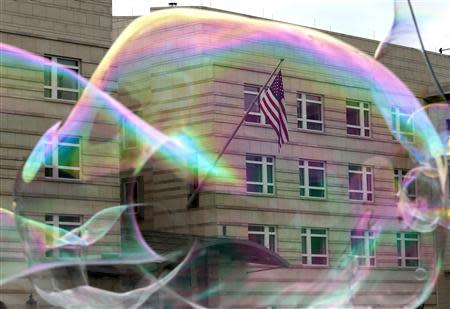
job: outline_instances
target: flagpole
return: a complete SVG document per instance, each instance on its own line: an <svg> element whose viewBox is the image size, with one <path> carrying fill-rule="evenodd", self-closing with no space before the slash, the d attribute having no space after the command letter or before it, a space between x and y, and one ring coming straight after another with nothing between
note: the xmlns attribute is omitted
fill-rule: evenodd
<svg viewBox="0 0 450 309"><path fill-rule="evenodd" d="M231 135L228 139L223 148L213 163L211 168L207 172L204 177L199 183L197 187L190 197L187 203L187 207L189 207L198 194L200 190L208 178L211 172L216 166L218 162L225 152L232 140L235 136L242 125L244 123L245 119L252 109L258 100L262 92L267 86L272 78L280 67L284 60L282 57L279 62L277 66L271 74L269 78L264 85L260 90L258 94L253 100L249 107L246 111L244 115L241 119L239 123Z"/></svg>

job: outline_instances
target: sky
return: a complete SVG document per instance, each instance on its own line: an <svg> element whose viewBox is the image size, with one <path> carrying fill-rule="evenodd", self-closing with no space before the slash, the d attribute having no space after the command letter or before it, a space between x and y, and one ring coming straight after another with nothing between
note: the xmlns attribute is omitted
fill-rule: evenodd
<svg viewBox="0 0 450 309"><path fill-rule="evenodd" d="M113 15L144 15L149 13L150 7L165 6L170 2L177 2L179 6L200 5L278 20L289 22L301 25L373 39L380 40L385 38L391 27L394 15L394 9L393 0L253 0L175 0L171 1L147 0L113 0ZM448 18L450 14L450 0L411 0L422 30L426 49L436 52L440 48L450 48L450 22Z"/></svg>

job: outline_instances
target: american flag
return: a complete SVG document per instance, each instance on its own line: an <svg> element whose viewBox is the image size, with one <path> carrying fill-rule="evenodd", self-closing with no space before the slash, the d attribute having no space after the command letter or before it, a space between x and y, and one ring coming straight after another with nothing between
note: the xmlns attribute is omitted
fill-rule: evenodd
<svg viewBox="0 0 450 309"><path fill-rule="evenodd" d="M285 108L285 100L282 76L281 70L280 70L269 89L265 91L261 98L259 103L261 110L265 116L266 122L270 124L277 134L278 138L279 148L283 144L287 143L289 139L287 120L287 116Z"/></svg>

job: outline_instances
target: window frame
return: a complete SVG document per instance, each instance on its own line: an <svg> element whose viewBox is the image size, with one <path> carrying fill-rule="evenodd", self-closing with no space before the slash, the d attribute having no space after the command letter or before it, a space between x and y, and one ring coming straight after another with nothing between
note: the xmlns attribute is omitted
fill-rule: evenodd
<svg viewBox="0 0 450 309"><path fill-rule="evenodd" d="M356 261L358 266L369 267L376 267L376 249L375 236L373 231L367 230L361 230L355 229L351 231L350 239L351 249L351 254ZM352 240L354 239L362 239L364 243L364 255L358 255L354 253L353 243ZM371 240L373 243L373 255L370 254L370 244ZM364 234L362 236L358 235L353 235L357 232L360 233L362 232ZM359 262L363 261L364 263Z"/></svg>
<svg viewBox="0 0 450 309"><path fill-rule="evenodd" d="M420 266L420 240L419 233L411 232L397 232L396 236L397 252L397 266L403 268L416 268ZM417 256L415 257L407 257L406 254L406 241L413 241L417 243ZM410 266L406 265L407 260L417 261L417 265L412 265ZM414 234L415 238L406 237L406 234ZM400 247L399 249L399 245L400 243Z"/></svg>
<svg viewBox="0 0 450 309"><path fill-rule="evenodd" d="M324 108L323 99L324 98L322 95L310 93L302 92L297 92L297 96L296 100L297 106L297 129L304 130L314 132L324 132L324 117L323 112ZM315 120L307 118L307 103L320 104L320 116L321 120ZM309 123L313 123L320 124L321 128L320 130L314 129L309 129L308 126ZM309 99L308 100L308 96L312 96L319 97L320 101ZM301 117L299 117L299 110L301 114ZM301 127L300 125L301 122Z"/></svg>
<svg viewBox="0 0 450 309"><path fill-rule="evenodd" d="M45 214L44 219L46 225L49 225L57 228L66 230L70 232L74 229L78 228L79 227L83 224L83 216L81 215L69 214ZM63 249L58 248L56 249L51 249L46 251L46 257L50 258L51 257L61 257L61 250L65 250ZM80 220L78 222L68 221L61 221L60 218L62 217L72 217L77 218ZM65 229L60 226L73 226L73 228L69 230ZM52 219L48 219L51 215ZM59 234L56 238L60 238Z"/></svg>
<svg viewBox="0 0 450 309"><path fill-rule="evenodd" d="M257 99L257 101L254 106L253 108L257 108L259 110L257 111L258 112L250 111L245 119L245 123L250 124L268 125L264 114L261 110L259 106L259 99ZM245 106L245 96L246 94L258 96L258 95L261 90L262 86L258 85L250 84L245 83L247 84L244 84L243 92L244 98L244 110L247 111L248 106ZM248 116L260 117L258 122L248 120ZM250 87L258 89L255 91L246 90L246 87Z"/></svg>
<svg viewBox="0 0 450 309"><path fill-rule="evenodd" d="M144 181L143 176L137 176L133 177L125 177L121 178L121 205L125 205L123 204L130 205L143 203L144 199ZM144 219L144 207L140 206L136 206L132 208L136 217L140 221ZM128 186L126 186L130 184L134 184L133 189L136 190L136 200L133 202L128 200L127 195L128 197Z"/></svg>
<svg viewBox="0 0 450 309"><path fill-rule="evenodd" d="M81 74L81 59L51 55L44 55L45 59L46 57L51 64L44 64L44 74L48 67L50 67L50 85L46 85L44 76L44 98L49 99L66 101L75 102L79 100L80 94L80 84L78 80L76 90L73 88L66 88L58 86L58 68L63 67L70 70L79 75ZM58 91L64 91L74 93L76 93L76 99L58 98ZM75 61L78 65L70 65L59 63L58 60L62 60ZM50 90L50 96L46 96L46 90Z"/></svg>
<svg viewBox="0 0 450 309"><path fill-rule="evenodd" d="M415 129L413 123L414 122L411 122L412 130L412 132L406 132L401 130L401 116L405 116L410 117L408 114L400 112L400 109L397 107L391 107L391 121L392 131L394 138L407 142L414 142L415 140ZM411 137L411 139L406 138L400 138L405 135Z"/></svg>
<svg viewBox="0 0 450 309"><path fill-rule="evenodd" d="M348 196L349 200L353 201L357 201L374 202L374 178L373 167L369 166L354 164L348 164ZM351 189L351 178L352 180L351 173L358 174L362 174L362 185L361 183L362 190ZM351 198L351 193L363 193L363 199L357 199ZM371 190L368 190L368 183L367 178L369 175L371 180L370 184ZM351 170L351 167L358 167L362 169L359 171L355 170ZM369 193L372 196L369 200Z"/></svg>
<svg viewBox="0 0 450 309"><path fill-rule="evenodd" d="M348 136L358 136L364 138L371 138L371 113L370 109L371 105L369 102L354 100L346 100L346 131ZM359 111L359 125L353 125L348 123L348 119L347 115L348 109L355 109ZM349 129L359 129L361 134L353 134L349 133ZM367 111L368 114L367 119L368 126L365 125L366 116L363 113ZM348 105L353 103L354 104L358 104L358 106ZM367 129L368 131L368 135L365 135Z"/></svg>
<svg viewBox="0 0 450 309"><path fill-rule="evenodd" d="M67 135L61 135L56 137L54 141L45 141L45 147L51 147L51 152L52 164L47 164L44 157L44 177L48 179L54 179L74 181L80 181L82 178L82 156L81 137L77 136ZM78 148L78 152L79 156L78 161L78 167L73 167L69 166L59 165L59 146L74 147ZM78 178L62 177L59 176L59 169L73 171L78 171ZM78 143L62 142L60 140L65 138L73 138L78 139ZM47 176L47 171L51 171L52 176ZM48 153L44 150L44 156Z"/></svg>
<svg viewBox="0 0 450 309"><path fill-rule="evenodd" d="M275 195L275 157L271 156L267 156L254 154L246 154L245 158L246 170L246 192L252 194ZM261 165L262 173L262 182L249 181L247 177L248 168L248 164L257 164ZM254 191L249 191L248 185L258 185L262 186L262 192ZM268 166L272 166L272 181L270 184L268 181L269 175L268 170ZM262 161L256 161L248 159L249 156L260 157ZM272 187L272 192L268 192L270 187ZM272 162L268 162L268 158L272 160Z"/></svg>
<svg viewBox="0 0 450 309"><path fill-rule="evenodd" d="M326 199L327 193L326 186L327 188L326 177L326 161L313 160L299 159L298 163L299 173L299 191L300 197L304 198L321 199ZM310 186L309 181L309 174L310 170L318 170L323 171L323 187ZM310 189L315 190L323 190L323 197L310 196ZM301 185L300 177L302 168L303 170L303 175L304 183L305 184ZM322 167L310 166L311 162L322 164ZM301 194L303 188L304 192L304 195Z"/></svg>
<svg viewBox="0 0 450 309"><path fill-rule="evenodd" d="M396 168L394 170L394 190L396 194L401 190L403 191L403 183L409 171L409 170L406 169ZM415 180L411 181L414 185L414 193L412 196L409 191L404 192L408 198L412 201L416 200L417 194L417 186Z"/></svg>
<svg viewBox="0 0 450 309"><path fill-rule="evenodd" d="M276 226L272 225L248 224L248 232L247 237L248 235L248 240L251 241L249 235L263 235L264 237L264 247L273 252L277 252L277 237ZM270 236L274 236L274 247L270 249ZM251 231L250 228L252 227L259 228L263 227L264 231Z"/></svg>
<svg viewBox="0 0 450 309"><path fill-rule="evenodd" d="M329 258L328 253L329 249L328 238L328 230L325 228L316 228L301 228L301 242L302 246L301 251L301 259L302 265L313 266L329 266ZM319 238L325 238L326 252L325 254L312 254L312 237ZM313 263L313 257L326 258L326 263L324 264L317 263ZM321 230L325 232L324 234L312 233L312 230ZM306 239L306 253L303 253L304 239ZM303 261L306 256L306 263Z"/></svg>

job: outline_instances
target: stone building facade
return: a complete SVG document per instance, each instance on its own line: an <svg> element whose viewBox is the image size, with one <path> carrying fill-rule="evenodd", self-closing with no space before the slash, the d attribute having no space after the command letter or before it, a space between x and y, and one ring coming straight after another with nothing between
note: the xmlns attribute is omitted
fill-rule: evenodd
<svg viewBox="0 0 450 309"><path fill-rule="evenodd" d="M218 165L231 166L238 174L238 181L224 184L210 181L203 187L196 205L186 205L200 177L172 166L167 158L153 158L136 181L140 189L136 199L154 205L145 210L141 223L142 230L149 234L153 230L203 236L253 240L276 252L291 263L289 270L276 270L253 273L243 280L248 283L237 290L230 289L211 297L207 305L246 308L264 305L268 308L295 308L318 303L335 291L344 291L357 275L351 271L337 278L328 274L340 271L342 255L356 256L360 271L369 270L362 288L341 306L401 308L413 295L418 296L424 285L415 278L418 265L431 270L434 247L446 245L437 242L435 233L415 233L405 228L396 211L398 183L414 165L407 152L394 138L368 92L355 81L341 80L313 71L297 71L288 61L296 54L277 52L277 46L255 40L253 49L233 48L224 58L205 52L206 47L199 43L198 54L183 49L183 40L195 40L213 33L207 21L181 22L143 33L140 38L130 42L133 47L124 50L125 56L149 42L159 42L163 37L166 44L155 52L143 53L150 59L133 68L125 59L117 65L126 69L118 80L117 98L145 120L166 134L188 127L200 144L212 153L218 154L243 115L244 109L265 82L281 57L287 59L282 67L291 141L279 150L275 133L270 126L261 124L261 114L253 113L240 129ZM412 48L393 46L381 61L401 79L422 103L435 93L421 54ZM446 262L437 287L426 302L429 308L445 308L448 301L448 262ZM327 33L373 56L379 42L337 33ZM446 85L450 77L450 56L431 53L430 58L439 79ZM355 219L364 210L370 211L370 217L382 221L383 232L377 238L370 230L370 222L362 231L355 228ZM117 35L120 28L130 24L134 17L113 17ZM351 115L356 110L362 115L358 133L352 132ZM318 106L319 116L308 119L304 110L300 111L307 104ZM357 174L366 179L359 187L350 181ZM244 40L245 32L234 32L234 41ZM367 245L359 254L355 253L358 241ZM245 16L249 23L260 18ZM123 174L126 183L132 175ZM282 297L272 296L288 290ZM201 10L218 11L205 8L196 8ZM156 14L163 8L154 8ZM137 149L124 149L131 153ZM225 15L235 13L217 12Z"/></svg>
<svg viewBox="0 0 450 309"><path fill-rule="evenodd" d="M2 208L12 211L16 179L27 157L42 135L57 122L65 119L76 103L82 92L81 85L58 71L56 63L62 64L85 78L89 79L111 45L112 17L110 0L68 1L23 1L7 0L1 2L0 13L0 42L14 46L46 58L53 64L46 69L42 68L35 71L26 68L26 64L8 63L6 54L2 54L0 113L0 181L1 185L0 202ZM118 157L119 153L118 142L108 148L98 149L89 146L87 141L79 137L59 140L60 145L76 154L72 163L56 159L59 149L55 144L53 158L33 182L39 189L34 192L33 198L37 205L28 207L25 215L32 219L69 230L78 226L85 222L100 210L119 203ZM32 289L28 279L19 279L0 287L0 299L9 308L24 308L26 302ZM2 231L2 241L0 247L0 260L2 273L15 265L24 263L23 251L18 239L4 237L8 231ZM102 163L107 158L116 158L116 175L94 180L97 170L105 167ZM119 230L101 246L104 251L114 251L119 239ZM33 293L40 309L45 307L45 302Z"/></svg>

